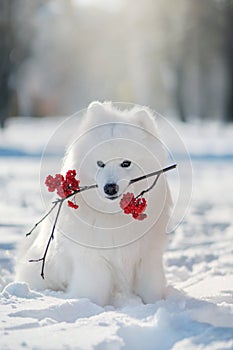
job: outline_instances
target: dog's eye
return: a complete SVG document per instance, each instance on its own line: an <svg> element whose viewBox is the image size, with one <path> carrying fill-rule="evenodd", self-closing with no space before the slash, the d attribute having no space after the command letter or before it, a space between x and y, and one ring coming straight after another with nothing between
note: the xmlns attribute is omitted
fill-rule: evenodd
<svg viewBox="0 0 233 350"><path fill-rule="evenodd" d="M97 163L98 166L102 168L106 167L105 166L105 163L100 160L98 160Z"/></svg>
<svg viewBox="0 0 233 350"><path fill-rule="evenodd" d="M130 166L131 165L131 161L127 160L124 160L120 165L121 167L126 168Z"/></svg>

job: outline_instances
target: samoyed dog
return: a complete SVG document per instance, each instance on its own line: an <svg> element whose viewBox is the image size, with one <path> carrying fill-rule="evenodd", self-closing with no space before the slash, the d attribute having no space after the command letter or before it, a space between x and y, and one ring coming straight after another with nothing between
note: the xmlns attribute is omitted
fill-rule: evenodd
<svg viewBox="0 0 233 350"><path fill-rule="evenodd" d="M98 187L76 195L76 202L79 206L78 210L68 207L64 201L59 217L53 239L48 251L45 264L44 279L40 277L41 263L29 263L29 259L40 258L43 254L53 223L55 214L51 213L38 229L29 236L20 251L16 269L16 280L28 282L31 287L39 290L48 289L65 292L68 297L84 297L99 305L116 304L119 297L138 296L145 303L152 303L165 296L166 283L163 265L163 253L166 242L166 229L169 219L172 202L165 174L159 177L155 187L146 193L147 206L146 210L147 218L143 220L136 220L130 215L126 215L120 207L120 201L124 193L129 192L136 195L151 186L155 178L149 178L129 185L129 180L160 169L166 166L166 153L158 133L155 118L149 108L137 107L122 111L109 103L92 102L74 130L74 137L67 149L61 173L65 175L68 170L76 169L81 186L96 184Z"/></svg>

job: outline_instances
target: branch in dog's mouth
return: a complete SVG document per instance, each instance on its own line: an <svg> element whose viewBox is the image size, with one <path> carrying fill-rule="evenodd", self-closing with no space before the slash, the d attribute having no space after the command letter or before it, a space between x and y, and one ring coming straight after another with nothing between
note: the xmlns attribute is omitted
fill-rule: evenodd
<svg viewBox="0 0 233 350"><path fill-rule="evenodd" d="M172 165L157 171L141 176L130 180L123 192L118 195L114 196L106 196L107 199L115 200L116 199L122 196L122 195L130 185L143 180L150 177L155 176L157 177L155 179L151 186L141 192L137 197L139 197L153 188L156 184L158 179L161 174L173 169L176 168L177 164L174 164Z"/></svg>
<svg viewBox="0 0 233 350"><path fill-rule="evenodd" d="M93 189L99 186L96 184L86 186L80 187L79 186L76 190L72 190L72 193L65 196L66 197L56 199L52 204L53 204L52 208L41 218L25 236L29 236L41 222L45 220L54 209L59 204L57 212L55 218L53 226L42 257L41 258L33 259L29 260L29 262L42 262L41 276L44 280L44 272L45 264L47 253L51 243L54 238L54 234L59 215L62 207L63 202L71 197L73 197L77 194L87 190ZM135 201L142 197L145 193L151 190L156 184L161 174L173 169L176 168L177 164L172 165L167 167L151 173L135 178L130 180L125 190L132 184L136 182L141 181L152 176L156 176L154 182L146 189L142 191L139 195L135 197ZM122 195L121 193L119 196L106 197L109 199L116 199ZM76 208L79 207L75 204ZM69 205L69 200L68 203Z"/></svg>
<svg viewBox="0 0 233 350"><path fill-rule="evenodd" d="M150 177L155 176L157 176L156 179L163 173L164 173L176 168L178 164L174 164L167 167L144 175L130 180L128 184L124 190L125 191L130 185L143 180ZM58 201L65 200L68 198L72 197L74 194L82 192L93 188L97 188L98 186L96 183L95 185L85 186L74 192L74 193L63 199L58 199ZM113 200L119 198L122 194L121 192L121 194L114 196L106 196L107 199L109 199ZM147 192L149 191L145 190L143 192L144 195L145 191ZM152 189L151 187L150 189Z"/></svg>
<svg viewBox="0 0 233 350"><path fill-rule="evenodd" d="M145 175L132 179L129 181L129 185L133 184L134 183L145 179L153 176L160 175L163 173L164 173L175 168L176 168L177 164L174 164L172 165L162 169Z"/></svg>

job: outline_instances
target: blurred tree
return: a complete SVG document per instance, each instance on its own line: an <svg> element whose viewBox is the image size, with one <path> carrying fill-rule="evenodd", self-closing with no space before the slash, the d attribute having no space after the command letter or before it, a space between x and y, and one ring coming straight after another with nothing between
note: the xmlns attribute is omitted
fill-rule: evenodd
<svg viewBox="0 0 233 350"><path fill-rule="evenodd" d="M228 89L226 95L226 103L224 119L227 121L233 121L233 1L231 0L225 0L224 3L225 10L224 12L226 20L225 23L225 40L226 58L226 62L228 73Z"/></svg>
<svg viewBox="0 0 233 350"><path fill-rule="evenodd" d="M34 14L33 19L35 34L34 39L31 43L31 56L24 61L18 72L18 80L19 86L18 90L20 109L25 115L50 115L75 113L78 109L86 107L89 102L94 99L107 100L129 100L130 93L125 62L126 52L125 48L126 42L124 38L124 21L120 27L119 24L122 19L122 13L114 12L112 13L99 8L78 7L72 0L62 0L58 2L47 0Z"/></svg>
<svg viewBox="0 0 233 350"><path fill-rule="evenodd" d="M226 67L224 63L224 37L223 24L224 20L221 9L218 2L211 0L197 0L195 1L189 0L188 5L188 9L184 24L184 29L186 32L183 43L182 73L184 76L182 90L182 96L185 114L190 117L196 116L202 119L216 119L222 117L224 110L224 98L227 88L226 84L227 74Z"/></svg>
<svg viewBox="0 0 233 350"><path fill-rule="evenodd" d="M1 127L4 127L5 121L9 116L19 114L18 96L20 89L18 78L18 71L22 64L31 55L31 45L33 38L33 26L32 21L34 17L33 15L36 10L45 0L0 0L0 34L1 38L0 43L0 119Z"/></svg>
<svg viewBox="0 0 233 350"><path fill-rule="evenodd" d="M229 74L232 77L232 13L229 9L229 3L233 0L225 0L221 1L215 0L178 0L174 3L167 0L146 0L136 3L132 0L127 0L131 9L131 30L129 44L131 55L131 64L132 78L136 100L143 104L149 104L160 112L176 114L183 121L193 118L208 119L223 118L226 101L226 96L233 93L228 87ZM228 111L232 109L232 95L229 96ZM228 9L227 16L223 10L226 5ZM225 41L227 41L228 53L225 49ZM228 56L229 64L225 64ZM227 115L233 115L229 111Z"/></svg>
<svg viewBox="0 0 233 350"><path fill-rule="evenodd" d="M5 125L5 121L9 115L11 106L12 92L10 86L9 81L11 74L12 68L12 64L10 59L10 55L14 40L14 37L12 23L12 7L14 0L0 0L0 38L1 36L0 45L0 125L2 129Z"/></svg>
<svg viewBox="0 0 233 350"><path fill-rule="evenodd" d="M12 114L12 105L17 105L14 98L16 94L18 103L18 113L25 115L49 115L74 113L77 109L85 107L92 99L129 101L150 106L161 113L177 115L183 122L192 118L211 119L223 118L233 120L233 100L232 96L233 74L232 61L233 57L232 12L232 0L178 0L174 2L167 0L122 1L122 5L113 11L109 8L80 5L77 0L0 0L0 113L2 126L7 115Z"/></svg>

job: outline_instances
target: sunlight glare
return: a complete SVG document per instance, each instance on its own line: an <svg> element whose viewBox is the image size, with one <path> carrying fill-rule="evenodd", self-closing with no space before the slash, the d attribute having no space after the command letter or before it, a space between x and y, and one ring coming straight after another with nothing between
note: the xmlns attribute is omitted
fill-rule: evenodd
<svg viewBox="0 0 233 350"><path fill-rule="evenodd" d="M78 6L92 6L110 10L118 10L122 5L122 0L72 0L74 4L75 4Z"/></svg>

